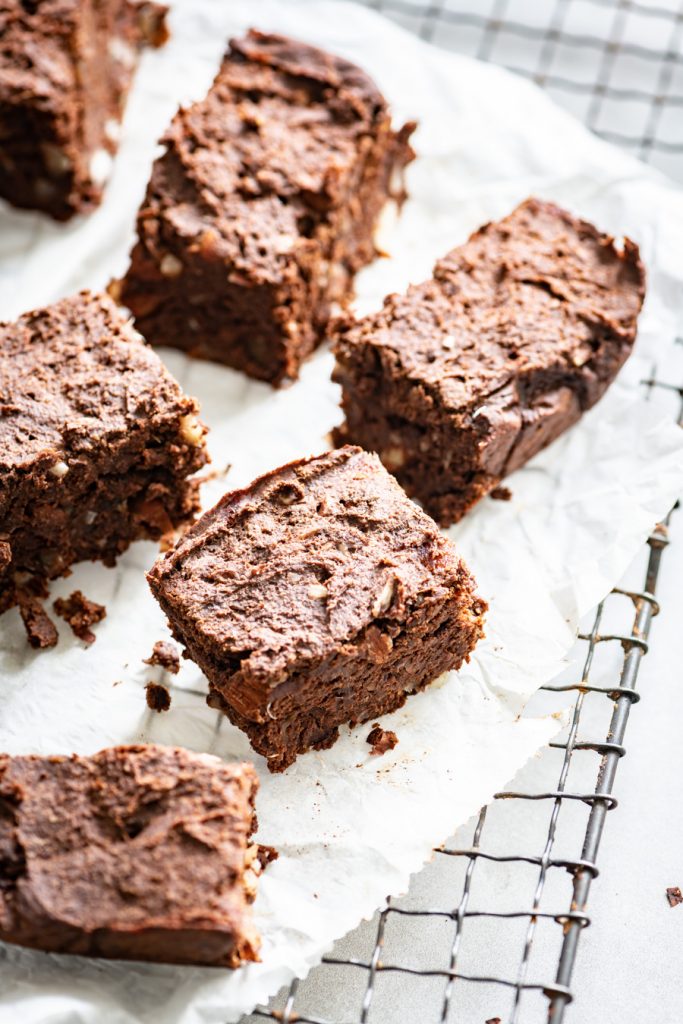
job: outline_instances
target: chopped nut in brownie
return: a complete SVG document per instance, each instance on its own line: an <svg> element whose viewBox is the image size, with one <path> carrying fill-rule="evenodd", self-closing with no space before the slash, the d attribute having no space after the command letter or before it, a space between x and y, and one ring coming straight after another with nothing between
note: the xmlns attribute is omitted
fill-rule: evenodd
<svg viewBox="0 0 683 1024"><path fill-rule="evenodd" d="M680 887L670 887L666 889L666 895L670 906L673 907L683 903L683 895Z"/></svg>
<svg viewBox="0 0 683 1024"><path fill-rule="evenodd" d="M171 696L169 690L164 685L152 682L148 682L145 688L147 706L152 710L158 712L164 712L169 710L171 705Z"/></svg>
<svg viewBox="0 0 683 1024"><path fill-rule="evenodd" d="M152 653L149 658L143 660L145 664L152 666L159 666L171 673L176 675L179 671L180 663L179 654L176 646L172 643L168 641L157 641L154 645Z"/></svg>
<svg viewBox="0 0 683 1024"><path fill-rule="evenodd" d="M374 723L372 728L365 741L372 747L370 753L373 755L382 755L388 751L393 749L398 743L398 739L395 732L388 730L384 730L378 723Z"/></svg>
<svg viewBox="0 0 683 1024"><path fill-rule="evenodd" d="M81 591L77 590L72 593L68 599L58 598L53 605L55 612L68 623L75 635L86 643L91 644L95 641L95 636L90 627L103 619L106 615L106 607L86 598Z"/></svg>
<svg viewBox="0 0 683 1024"><path fill-rule="evenodd" d="M40 599L36 596L24 590L18 590L17 595L17 601L21 617L25 627L29 644L34 648L39 649L52 648L58 643L58 632L53 622L46 612Z"/></svg>

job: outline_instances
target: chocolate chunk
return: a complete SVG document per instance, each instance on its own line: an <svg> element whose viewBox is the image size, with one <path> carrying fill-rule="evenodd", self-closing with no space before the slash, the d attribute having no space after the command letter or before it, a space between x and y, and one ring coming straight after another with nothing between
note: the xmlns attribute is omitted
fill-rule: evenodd
<svg viewBox="0 0 683 1024"><path fill-rule="evenodd" d="M370 753L373 755L381 755L394 748L398 743L398 738L395 732L389 730L385 730L376 722L365 740L372 748Z"/></svg>
<svg viewBox="0 0 683 1024"><path fill-rule="evenodd" d="M666 895L670 906L673 907L683 903L683 896L680 887L670 887L666 889Z"/></svg>
<svg viewBox="0 0 683 1024"><path fill-rule="evenodd" d="M483 632L484 601L476 595L474 580L452 543L404 493L374 455L349 447L275 469L243 490L229 493L190 529L172 552L157 561L148 577L153 592L168 617L173 634L210 680L209 702L243 730L274 772L284 770L301 752L332 746L343 723L369 721L394 710L448 669L458 668L470 655Z"/></svg>
<svg viewBox="0 0 683 1024"><path fill-rule="evenodd" d="M152 710L158 712L164 712L169 710L171 705L171 696L169 690L164 685L152 682L148 682L145 688L147 706Z"/></svg>
<svg viewBox="0 0 683 1024"><path fill-rule="evenodd" d="M106 615L106 607L86 598L78 589L72 593L68 599L58 598L53 604L55 612L68 623L75 635L80 639L89 644L93 644L96 638L90 627L103 619Z"/></svg>
<svg viewBox="0 0 683 1024"><path fill-rule="evenodd" d="M345 423L334 432L335 443L353 442L377 453L410 495L419 499L428 512L445 525L453 523L506 476L552 442L601 397L632 350L645 289L645 273L636 245L627 238L620 243L551 203L530 198L501 222L487 224L435 265L432 279L386 298L382 310L359 321L342 321L334 347L337 361L334 377L341 386Z"/></svg>
<svg viewBox="0 0 683 1024"><path fill-rule="evenodd" d="M178 650L174 644L167 641L157 641L154 645L151 657L144 659L144 663L153 666L159 666L170 673L175 674L179 673L180 662Z"/></svg>
<svg viewBox="0 0 683 1024"><path fill-rule="evenodd" d="M16 322L0 324L0 395L12 396L12 410L0 416L0 609L13 603L16 579L30 573L35 581L67 574L73 562L93 558L111 566L132 540L143 537L157 539L166 525L179 526L193 516L198 506L198 484L188 477L207 461L203 427L199 421L197 402L185 396L158 358L107 297L84 293L22 316ZM154 521L144 514L151 506L164 516Z"/></svg>
<svg viewBox="0 0 683 1024"><path fill-rule="evenodd" d="M0 16L0 195L16 206L43 210L58 220L65 220L77 213L89 211L100 202L118 145L125 102L143 45L158 45L166 38L161 5L150 3L139 6L129 0L2 0Z"/></svg>
<svg viewBox="0 0 683 1024"><path fill-rule="evenodd" d="M0 940L48 952L110 958L233 967L258 959L259 940L248 905L255 890L256 873L249 866L255 854L248 840L255 826L254 803L258 781L250 764L227 764L218 758L171 747L144 745L111 748L89 757L0 757Z"/></svg>
<svg viewBox="0 0 683 1024"><path fill-rule="evenodd" d="M413 154L408 143L414 124L393 132L387 104L368 75L350 62L294 40L251 30L246 38L233 40L207 97L177 113L162 140L166 152L157 160L137 222L138 238L125 279L114 284L114 293L133 313L139 328L151 344L173 345L195 356L221 362L276 385L297 377L302 360L321 342L333 309L351 299L354 274L376 256L372 233L387 197L403 198L402 170Z"/></svg>

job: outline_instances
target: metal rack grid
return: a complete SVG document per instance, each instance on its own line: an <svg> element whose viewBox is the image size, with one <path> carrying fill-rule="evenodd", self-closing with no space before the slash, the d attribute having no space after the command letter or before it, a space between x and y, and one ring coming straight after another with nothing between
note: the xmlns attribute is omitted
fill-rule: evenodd
<svg viewBox="0 0 683 1024"><path fill-rule="evenodd" d="M536 82L550 93L556 101L576 114L590 129L679 179L683 179L683 3L679 0L557 0L541 3L530 0L359 0L436 44L484 61L492 61Z"/></svg>
<svg viewBox="0 0 683 1024"><path fill-rule="evenodd" d="M480 810L469 845L436 849L436 872L446 860L461 866L456 903L448 908L430 907L423 897L390 900L371 925L366 956L333 954L303 983L295 982L267 1008L258 1008L245 1022L272 1020L287 1024L371 1024L376 1019L391 1020L390 991L381 984L386 977L400 975L438 984L436 1000L422 1002L415 1018L422 1024L470 1019L455 997L470 985L508 994L507 1012L498 994L489 1024L525 1022L529 996L537 996L534 1018L560 1024L572 999L571 981L581 930L591 922L586 910L591 884L598 873L597 856L607 815L617 804L613 789L631 708L641 698L636 688L640 663L647 653L651 622L660 610L655 594L662 556L668 542L668 519L651 533L643 586L641 590L617 588L600 604L590 624L577 640L584 650L581 678L544 687L545 694L576 694L565 738L549 746L561 756L559 771L544 761L547 786L497 794L491 807ZM359 0L383 12L433 42L485 60L492 60L538 82L597 133L683 180L683 1L557 0L549 5L522 0L469 0ZM530 802L549 802L551 810L540 853L493 852L486 847L485 823L498 806L514 807L517 815L529 815ZM478 971L461 965L466 922L520 923L517 970ZM535 876L529 909L472 910L472 889L480 866L486 863L515 870L532 868ZM393 961L387 951L387 933L396 917L418 922L444 921L450 928L446 962L430 959L431 954ZM560 937L554 977L531 975L535 937L545 922L556 928ZM589 808L584 828L572 825L574 837L583 836L580 857L563 857L556 854L560 816L577 804ZM316 1011L311 993L321 972L336 972L335 982L347 995L334 1016ZM612 707L603 741L580 740L580 730L594 701ZM599 755L598 767L590 769L593 786L569 786L571 768L581 750ZM549 882L559 872L570 873L570 892L561 909L544 910ZM677 403L678 422L683 425L683 388L679 382L659 379L655 368L645 388L665 388ZM596 655L605 647L622 650L605 679L594 680ZM604 626L613 602L619 598L621 627ZM509 937L492 944L491 959L495 967L501 959L503 940L509 949ZM588 32L576 19L578 13L589 20Z"/></svg>

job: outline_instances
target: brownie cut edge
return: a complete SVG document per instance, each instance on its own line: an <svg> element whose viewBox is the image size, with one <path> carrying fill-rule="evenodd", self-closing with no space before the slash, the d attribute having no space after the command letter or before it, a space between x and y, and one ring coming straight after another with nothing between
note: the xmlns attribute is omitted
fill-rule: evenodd
<svg viewBox="0 0 683 1024"><path fill-rule="evenodd" d="M173 633L210 681L209 703L221 709L246 735L274 772L284 770L302 752L331 746L339 736L339 726L371 720L401 707L408 695L422 689L446 671L462 666L483 634L484 601L476 594L474 579L449 540L405 494L376 457L352 446L274 469L243 490L228 494L190 529L171 552L159 559L148 575L149 585L167 616Z"/></svg>
<svg viewBox="0 0 683 1024"><path fill-rule="evenodd" d="M557 438L601 398L632 350L645 289L645 272L636 244L626 238L619 242L552 203L530 198L501 221L486 224L461 245L436 263L431 280L410 287L404 295L388 295L380 312L341 325L334 343L336 362L334 378L341 385L344 422L333 434L336 444L354 443L379 454L386 466L443 526L456 521L504 478Z"/></svg>
<svg viewBox="0 0 683 1024"><path fill-rule="evenodd" d="M259 781L249 764L227 764L216 757L158 745L135 745L110 748L89 757L0 756L0 940L47 952L118 959L233 967L258 959L259 940L250 909L258 874L257 847L249 842L256 825L254 802Z"/></svg>

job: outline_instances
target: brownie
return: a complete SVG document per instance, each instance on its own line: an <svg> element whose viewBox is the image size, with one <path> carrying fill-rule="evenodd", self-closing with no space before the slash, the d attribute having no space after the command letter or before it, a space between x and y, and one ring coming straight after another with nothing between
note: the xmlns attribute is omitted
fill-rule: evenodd
<svg viewBox="0 0 683 1024"><path fill-rule="evenodd" d="M249 764L227 764L218 758L173 747L138 745L109 748L89 757L0 756L0 940L48 952L133 960L230 967L258 959L259 940L249 905L255 894L259 849L248 841L256 825L254 802L259 781Z"/></svg>
<svg viewBox="0 0 683 1024"><path fill-rule="evenodd" d="M444 525L455 521L505 477L554 440L600 398L631 351L644 292L645 273L635 244L627 239L618 242L551 203L530 198L500 222L487 224L436 264L432 279L386 298L382 310L357 322L344 321L335 342L336 366L334 377L341 385L345 424L334 433L336 443L352 442L377 452L407 491Z"/></svg>
<svg viewBox="0 0 683 1024"><path fill-rule="evenodd" d="M246 733L255 749L266 757L271 771L282 771L304 750L330 747L338 737L340 724L364 722L401 707L409 694L421 690L441 674L465 662L481 636L485 602L475 594L475 582L450 541L404 493L375 456L352 446L293 463L266 474L246 489L228 494L190 529L174 550L158 560L148 576L152 590L168 617L174 634L210 681L209 701Z"/></svg>
<svg viewBox="0 0 683 1024"><path fill-rule="evenodd" d="M135 4L129 0L0 0L0 195L16 206L43 210L60 221L98 205L116 152L122 115L140 50L144 44L159 45L166 37L163 20L166 8L154 3Z"/></svg>
<svg viewBox="0 0 683 1024"><path fill-rule="evenodd" d="M14 602L14 590L27 572L46 579L62 575L79 559L97 559L108 565L136 538L156 538L191 518L198 506L198 483L187 477L207 461L204 434L195 400L184 395L152 349L145 344L108 297L84 292L43 309L25 314L16 322L0 324L0 540L7 550L0 572L0 608Z"/></svg>
<svg viewBox="0 0 683 1024"><path fill-rule="evenodd" d="M371 79L353 64L302 43L252 30L245 39L233 40L207 97L177 114L162 141L165 151L156 162L137 222L138 239L125 280L115 284L113 293L132 310L141 331L152 344L171 345L276 384L296 378L301 362L321 340L332 310L350 298L354 273L376 255L372 232L387 197L402 198L402 169L414 154L407 143L414 124L393 132L386 102Z"/></svg>

